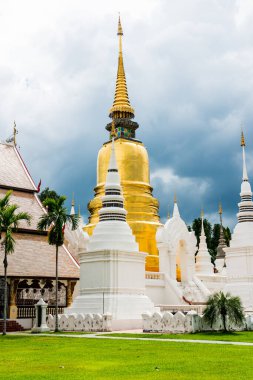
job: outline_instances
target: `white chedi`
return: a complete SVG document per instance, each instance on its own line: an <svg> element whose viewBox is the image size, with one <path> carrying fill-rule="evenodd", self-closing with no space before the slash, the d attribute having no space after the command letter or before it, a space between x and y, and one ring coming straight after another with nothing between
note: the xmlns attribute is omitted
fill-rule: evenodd
<svg viewBox="0 0 253 380"><path fill-rule="evenodd" d="M204 229L204 216L202 211L201 218L201 231L199 247L198 252L196 258L196 266L195 264L196 273L199 274L211 275L214 274L214 268L212 263L211 262L211 257L208 251L206 240L206 237Z"/></svg>
<svg viewBox="0 0 253 380"><path fill-rule="evenodd" d="M226 256L227 284L224 290L240 297L244 307L248 311L253 312L253 210L252 193L247 173L245 151L245 141L242 133L241 146L242 146L243 170L243 175L240 196L242 201L238 204L239 208L239 213L237 214L238 222L235 227L230 243L230 247L224 249Z"/></svg>
<svg viewBox="0 0 253 380"><path fill-rule="evenodd" d="M99 212L99 220L87 245L87 249L79 250L80 268L80 290L79 294L74 301L71 307L65 310L65 315L76 314L99 314L104 315L108 313L112 316L112 323L113 329L142 328L142 313L146 311L154 311L154 306L145 293L145 258L147 254L140 252L134 236L130 227L126 221L126 211L124 208L124 202L117 165L113 139L112 144L112 150L105 185L105 194L102 198L102 207Z"/></svg>
<svg viewBox="0 0 253 380"><path fill-rule="evenodd" d="M126 220L126 215L127 213L124 207L124 200L122 194L118 169L116 160L115 151L114 140L112 140L112 149L105 186L105 194L102 198L102 207L99 211L99 221L96 226L88 244L87 250L90 252L105 249L121 250L131 252L138 252L139 248L131 229Z"/></svg>

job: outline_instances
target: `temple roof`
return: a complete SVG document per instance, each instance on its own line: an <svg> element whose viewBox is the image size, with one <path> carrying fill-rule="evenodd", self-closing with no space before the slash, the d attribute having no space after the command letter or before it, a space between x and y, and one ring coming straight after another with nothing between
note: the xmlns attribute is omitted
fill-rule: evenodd
<svg viewBox="0 0 253 380"><path fill-rule="evenodd" d="M43 207L37 195L37 189L19 153L14 144L6 144L0 143L0 198L9 190L13 190L11 195L10 202L16 204L20 207L18 211L24 211L29 213L32 217L30 226L24 221L19 224L18 232L13 234L16 243L14 253L8 256L8 276L17 277L40 277L55 278L55 246L49 245L45 234L37 230L37 224L40 218L46 211ZM79 278L79 266L76 261L64 245L59 248L59 278ZM3 276L3 265L0 264L0 276ZM0 250L0 261L2 262L2 256L3 250Z"/></svg>
<svg viewBox="0 0 253 380"><path fill-rule="evenodd" d="M19 188L25 190L36 191L37 189L16 147L12 144L8 144L0 143L0 187Z"/></svg>
<svg viewBox="0 0 253 380"><path fill-rule="evenodd" d="M45 236L16 233L13 236L16 241L15 250L13 254L8 255L8 276L15 277L30 277L28 278L38 277L55 278L55 246L49 245L47 241L47 237ZM75 260L64 246L59 247L59 264L58 268L59 272L59 278L72 278L79 279L79 267ZM0 276L3 276L4 267L0 264Z"/></svg>
<svg viewBox="0 0 253 380"><path fill-rule="evenodd" d="M37 195L38 194L29 193L18 191L13 191L13 192L10 198L10 202L14 204L16 204L21 208L17 211L24 211L28 212L31 216L31 223L29 226L25 221L21 221L19 224L19 228L31 230L37 230L37 226L39 219L44 212L45 212L41 203ZM3 189L0 188L0 197L3 197L7 190Z"/></svg>

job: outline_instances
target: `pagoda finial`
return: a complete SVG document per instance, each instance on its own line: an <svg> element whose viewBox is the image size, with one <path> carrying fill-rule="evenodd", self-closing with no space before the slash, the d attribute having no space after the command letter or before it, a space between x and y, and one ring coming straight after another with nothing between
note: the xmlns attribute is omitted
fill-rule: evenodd
<svg viewBox="0 0 253 380"><path fill-rule="evenodd" d="M219 203L219 207L218 212L220 216L220 225L222 229L223 223L222 218L223 210L221 200ZM222 230L223 232L223 229Z"/></svg>
<svg viewBox="0 0 253 380"><path fill-rule="evenodd" d="M245 139L243 131L241 131L241 147L245 147L246 146L245 141Z"/></svg>
<svg viewBox="0 0 253 380"><path fill-rule="evenodd" d="M80 219L81 215L81 209L79 204L78 209L78 216Z"/></svg>
<svg viewBox="0 0 253 380"><path fill-rule="evenodd" d="M174 204L177 203L177 195L175 191L174 196Z"/></svg>
<svg viewBox="0 0 253 380"><path fill-rule="evenodd" d="M74 193L73 191L72 196L72 201L71 205L74 207L75 206Z"/></svg>
<svg viewBox="0 0 253 380"><path fill-rule="evenodd" d="M223 212L221 200L219 203L219 211L218 211L221 216Z"/></svg>
<svg viewBox="0 0 253 380"><path fill-rule="evenodd" d="M123 30L121 25L120 12L119 12L118 27L118 31L117 35L119 36L119 35L123 36Z"/></svg>
<svg viewBox="0 0 253 380"><path fill-rule="evenodd" d="M119 38L119 50L118 67L116 83L116 87L113 105L109 111L109 117L114 118L123 118L130 119L134 118L134 110L131 106L128 96L128 94L125 74L123 61L122 44L123 29L122 29L120 16L119 15L118 26L118 30L117 34Z"/></svg>
<svg viewBox="0 0 253 380"><path fill-rule="evenodd" d="M241 143L243 159L243 181L248 181L248 177L246 164L245 149L246 144L245 143L245 139L243 131L241 133Z"/></svg>
<svg viewBox="0 0 253 380"><path fill-rule="evenodd" d="M112 120L111 127L111 138L115 138L116 136L115 122L113 118Z"/></svg>
<svg viewBox="0 0 253 380"><path fill-rule="evenodd" d="M202 207L201 212L201 236L204 236L205 235L204 230L204 211Z"/></svg>

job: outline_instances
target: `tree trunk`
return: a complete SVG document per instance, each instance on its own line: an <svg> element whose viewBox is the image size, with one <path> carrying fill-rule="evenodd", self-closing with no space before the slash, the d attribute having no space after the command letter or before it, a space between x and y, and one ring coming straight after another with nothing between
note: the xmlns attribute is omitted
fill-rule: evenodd
<svg viewBox="0 0 253 380"><path fill-rule="evenodd" d="M57 332L59 331L58 326L58 248L59 248L57 244L56 246L56 290L55 295L56 293L55 311L55 332Z"/></svg>
<svg viewBox="0 0 253 380"><path fill-rule="evenodd" d="M225 332L227 332L226 323L226 314L222 314L223 327Z"/></svg>
<svg viewBox="0 0 253 380"><path fill-rule="evenodd" d="M7 268L8 264L7 260L7 256L6 245L5 247L4 254L4 258L3 262L4 266L4 316L3 331L3 335L6 335L6 333L7 327L6 329L7 321L7 308L8 300L7 283Z"/></svg>

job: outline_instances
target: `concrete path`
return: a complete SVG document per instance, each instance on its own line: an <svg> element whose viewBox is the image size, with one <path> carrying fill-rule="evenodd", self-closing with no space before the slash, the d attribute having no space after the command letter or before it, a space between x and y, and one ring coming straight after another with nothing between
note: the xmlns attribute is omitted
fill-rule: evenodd
<svg viewBox="0 0 253 380"><path fill-rule="evenodd" d="M30 336L35 337L42 336L53 337L74 338L97 339L103 339L122 340L153 341L164 342L168 343L169 342L184 343L207 344L231 345L242 346L253 346L253 343L247 342L226 341L208 340L201 340L181 339L172 339L164 338L166 339L156 338L152 338L130 337L118 337L112 336L107 333L95 334L97 333L91 334L82 334L78 335L78 334L73 335L69 334L59 334L59 335L40 333L42 334L20 333L9 333L9 335Z"/></svg>

